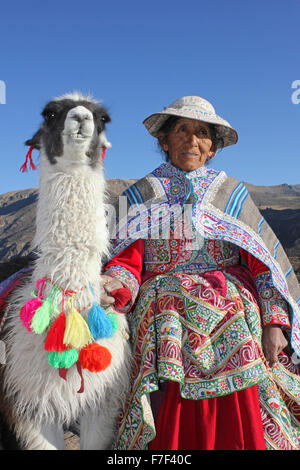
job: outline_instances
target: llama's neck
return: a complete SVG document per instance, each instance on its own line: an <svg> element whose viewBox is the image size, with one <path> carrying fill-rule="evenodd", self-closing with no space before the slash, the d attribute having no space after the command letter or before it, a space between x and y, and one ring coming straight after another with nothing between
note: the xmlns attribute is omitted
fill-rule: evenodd
<svg viewBox="0 0 300 470"><path fill-rule="evenodd" d="M104 194L105 185L102 169L94 169L89 166L74 167L68 173L59 171L41 155L40 174L40 187L36 223L36 234L34 243L38 250L38 259L35 269L34 278L41 278L47 275L56 284L63 289L79 290L85 286L92 285L97 294L99 282L102 256L107 253L108 237L105 219Z"/></svg>

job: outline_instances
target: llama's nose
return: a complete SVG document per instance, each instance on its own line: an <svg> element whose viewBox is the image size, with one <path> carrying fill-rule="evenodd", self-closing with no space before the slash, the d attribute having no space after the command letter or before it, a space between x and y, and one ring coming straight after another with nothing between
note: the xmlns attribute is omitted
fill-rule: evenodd
<svg viewBox="0 0 300 470"><path fill-rule="evenodd" d="M92 112L83 106L78 106L73 108L68 112L65 123L65 133L70 134L80 133L86 136L92 136L94 129L94 125L93 116Z"/></svg>
<svg viewBox="0 0 300 470"><path fill-rule="evenodd" d="M81 124L85 121L91 121L92 119L90 113L77 113L73 115L72 114L72 119L76 121Z"/></svg>

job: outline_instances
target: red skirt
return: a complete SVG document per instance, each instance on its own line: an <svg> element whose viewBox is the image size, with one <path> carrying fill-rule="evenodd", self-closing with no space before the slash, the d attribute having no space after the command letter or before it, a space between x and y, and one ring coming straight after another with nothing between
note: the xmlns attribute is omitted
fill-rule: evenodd
<svg viewBox="0 0 300 470"><path fill-rule="evenodd" d="M156 437L149 445L149 450L266 450L257 389L256 385L241 391L222 397L205 399L196 401L185 399L180 396L179 383L169 381L167 389L156 422Z"/></svg>

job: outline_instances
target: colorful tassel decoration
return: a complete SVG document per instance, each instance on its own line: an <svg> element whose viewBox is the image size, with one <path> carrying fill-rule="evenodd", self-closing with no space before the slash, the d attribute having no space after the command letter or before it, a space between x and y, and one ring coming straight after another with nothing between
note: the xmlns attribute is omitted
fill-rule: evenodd
<svg viewBox="0 0 300 470"><path fill-rule="evenodd" d="M47 335L44 347L45 351L54 351L61 352L67 350L68 348L63 342L65 331L66 321L66 317L64 313L65 312L61 312L51 326Z"/></svg>
<svg viewBox="0 0 300 470"><path fill-rule="evenodd" d="M95 301L88 313L88 325L92 335L95 340L105 337L111 337L113 334L113 327L112 323L110 319L103 308L99 306Z"/></svg>
<svg viewBox="0 0 300 470"><path fill-rule="evenodd" d="M61 352L55 351L47 352L48 359L49 365L57 369L64 368L69 368L78 361L78 352L75 348L71 348Z"/></svg>
<svg viewBox="0 0 300 470"><path fill-rule="evenodd" d="M119 325L116 314L114 313L111 313L107 314L107 315L110 320L112 324L113 329L113 333L114 333L119 329Z"/></svg>
<svg viewBox="0 0 300 470"><path fill-rule="evenodd" d="M21 321L28 331L41 334L49 327L44 346L47 353L49 365L57 369L61 377L66 379L66 370L76 363L81 376L82 382L79 393L84 390L83 378L81 368L94 372L99 372L105 369L110 365L112 358L110 351L105 347L94 342L95 339L112 336L119 327L117 317L115 313L106 314L105 310L94 301L88 313L87 322L74 306L74 296L78 293L71 290L63 290L52 283L53 287L51 294L46 298L42 293L45 280L52 281L46 277L38 280L36 285L38 296L33 290L32 297L20 310ZM64 304L65 296L70 296L69 301L70 305L69 314L65 314ZM59 314L57 302L59 292L62 292L62 309ZM55 318L52 324L50 319Z"/></svg>
<svg viewBox="0 0 300 470"><path fill-rule="evenodd" d="M25 328L30 332L32 331L31 325L32 319L35 314L37 310L37 309L41 307L43 303L41 299L42 298L37 297L27 301L25 305L21 308L20 313L20 318Z"/></svg>
<svg viewBox="0 0 300 470"><path fill-rule="evenodd" d="M106 369L110 365L112 357L110 352L107 348L100 345L96 343L93 343L80 350L78 361L82 367L82 368L87 369L92 372L99 372Z"/></svg>
<svg viewBox="0 0 300 470"><path fill-rule="evenodd" d="M45 299L43 303L36 311L33 317L32 318L31 324L31 328L36 334L40 334L44 332L49 325L50 324L52 309L52 295L51 295Z"/></svg>
<svg viewBox="0 0 300 470"><path fill-rule="evenodd" d="M79 349L85 346L93 341L89 328L87 324L83 318L76 309L72 306L70 311L66 318L66 324L64 337L63 342L66 345Z"/></svg>

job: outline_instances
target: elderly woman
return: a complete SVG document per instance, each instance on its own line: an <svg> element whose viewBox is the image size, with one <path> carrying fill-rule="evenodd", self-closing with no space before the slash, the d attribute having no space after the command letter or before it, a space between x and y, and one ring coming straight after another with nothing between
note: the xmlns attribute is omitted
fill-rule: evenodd
<svg viewBox="0 0 300 470"><path fill-rule="evenodd" d="M144 120L144 124L152 136L156 137L166 156L166 162L126 190L116 205L116 230L113 242L113 257L106 265L103 277L107 294L103 300L111 304L109 308L127 312L131 327L133 355L132 388L120 417L116 449L186 450L203 449L297 449L299 445L299 375L295 351L299 356L299 312L300 290L291 266L278 240L252 201L246 187L237 180L207 166L218 150L237 143L237 133L226 121L217 115L209 102L197 96L186 96ZM129 208L128 212L123 210L125 200Z"/></svg>

